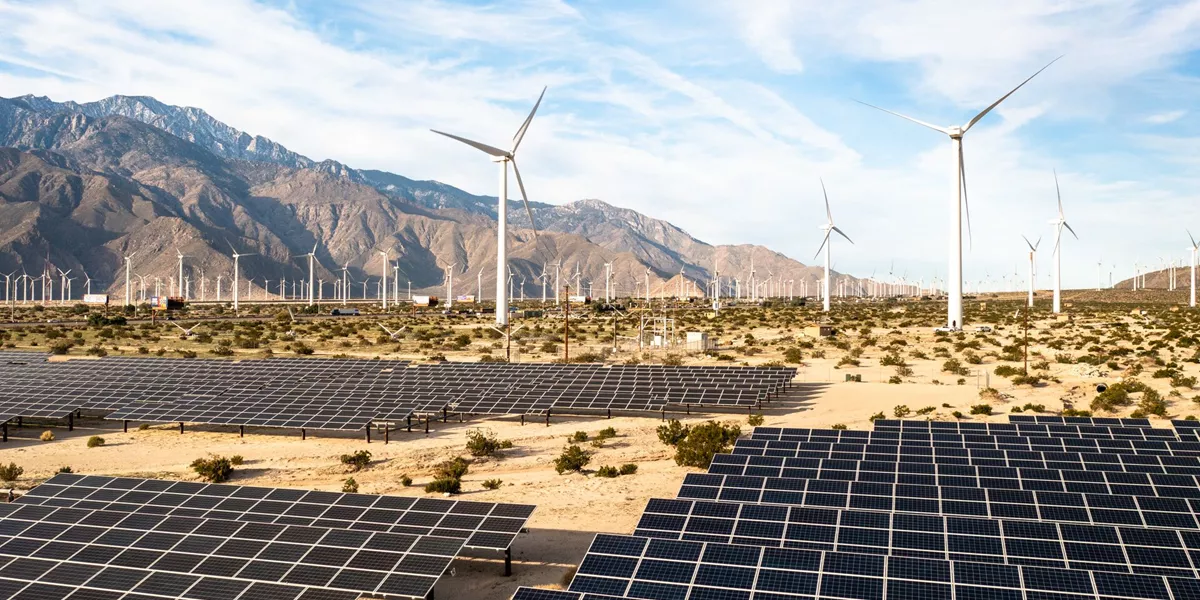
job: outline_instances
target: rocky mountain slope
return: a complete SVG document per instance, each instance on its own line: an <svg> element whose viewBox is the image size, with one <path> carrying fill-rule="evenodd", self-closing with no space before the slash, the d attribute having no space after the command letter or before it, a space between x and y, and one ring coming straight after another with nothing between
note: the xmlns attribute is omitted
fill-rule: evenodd
<svg viewBox="0 0 1200 600"><path fill-rule="evenodd" d="M242 132L195 108L170 106L148 97L115 96L91 103L55 102L43 97L0 98L0 271L39 275L46 269L71 269L77 296L87 273L94 289L124 294L123 256L130 255L135 289L141 286L138 274L165 287L177 270L176 251L183 253L193 296L213 295L220 275L227 291L232 270L231 248L256 255L239 260L243 285L277 294L280 281L307 277L307 255L316 245L316 271L328 298L346 270L354 297L361 295L364 280L370 297L383 268L382 250L388 250L404 288L443 294L444 268L454 264L455 294L474 293L481 281L485 297L493 297L496 198L473 195L439 182L415 180L384 171L357 170L332 160L314 161L268 139ZM560 283L576 281L602 295L605 263L613 263L613 281L622 294L643 293L648 268L654 293L677 294L680 273L702 293L716 263L724 279L738 276L747 281L752 259L757 279L795 280L797 294L805 278L811 291L820 271L758 245L712 246L667 222L591 199L557 205L533 204L539 235L536 244L523 210L510 214L510 253L514 292L540 297L542 272L553 285L553 263L561 265Z"/></svg>

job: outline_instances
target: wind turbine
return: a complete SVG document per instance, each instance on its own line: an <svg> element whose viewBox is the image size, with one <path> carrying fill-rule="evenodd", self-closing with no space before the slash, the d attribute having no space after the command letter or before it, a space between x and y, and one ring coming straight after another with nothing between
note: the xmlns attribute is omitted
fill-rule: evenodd
<svg viewBox="0 0 1200 600"><path fill-rule="evenodd" d="M396 341L401 333L406 330L407 326L403 326L399 329L395 331L391 330L381 323L378 325L387 333L389 337L392 341Z"/></svg>
<svg viewBox="0 0 1200 600"><path fill-rule="evenodd" d="M1063 210L1061 199L1061 194L1058 183L1056 172L1054 174L1058 204L1058 218L1049 222L1055 226L1056 241L1054 251L1054 279L1053 302L1053 313L1061 313L1061 232L1064 227L1071 232L1074 237L1078 240L1078 236L1066 221Z"/></svg>
<svg viewBox="0 0 1200 600"><path fill-rule="evenodd" d="M1196 305L1196 280L1197 258L1197 254L1200 248L1192 234L1188 231L1189 238L1192 243L1189 249L1191 253L1190 272L1190 295L1189 306L1194 308Z"/></svg>
<svg viewBox="0 0 1200 600"><path fill-rule="evenodd" d="M947 311L947 326L957 330L963 326L962 296L963 292L962 265L962 219L964 207L966 207L968 231L970 236L969 217L969 207L967 203L966 182L962 143L963 136L977 123L997 106L1060 58L1060 55L975 116L963 126L940 127L885 109L865 103L860 103L934 130L949 136L951 140L954 165L953 200L951 214L951 225L947 287L948 304Z"/></svg>
<svg viewBox="0 0 1200 600"><path fill-rule="evenodd" d="M825 250L824 267L823 294L823 312L830 312L830 262L831 236L832 232L836 232L853 244L852 240L841 230L834 225L829 204L827 193L823 184L823 179L821 183L827 214L827 223L819 228L825 232L823 241L814 258L820 255L823 248Z"/></svg>
<svg viewBox="0 0 1200 600"><path fill-rule="evenodd" d="M346 307L349 294L348 263L345 263L342 269L342 305Z"/></svg>
<svg viewBox="0 0 1200 600"><path fill-rule="evenodd" d="M186 293L184 290L184 275L183 260L185 257L178 248L176 248L177 254L179 279L178 277L180 294L186 301Z"/></svg>
<svg viewBox="0 0 1200 600"><path fill-rule="evenodd" d="M124 256L125 266L125 306L129 306L131 301L131 290L130 286L131 266L131 259L137 252L132 253Z"/></svg>
<svg viewBox="0 0 1200 600"><path fill-rule="evenodd" d="M448 309L452 307L453 303L452 290L453 292L453 270L457 263L454 263L447 266L445 269L447 280L446 294L447 294L445 307Z"/></svg>
<svg viewBox="0 0 1200 600"><path fill-rule="evenodd" d="M314 242L314 246L311 252L303 255L308 257L309 276L308 281L308 306L313 306L314 302L314 287L315 279L314 268L315 254L318 244ZM386 267L385 269L385 276L386 274Z"/></svg>
<svg viewBox="0 0 1200 600"><path fill-rule="evenodd" d="M68 274L73 270L69 269L65 271L58 269L61 278L60 295L60 304L65 304L70 294L69 290L71 278L68 278Z"/></svg>
<svg viewBox="0 0 1200 600"><path fill-rule="evenodd" d="M380 294L382 301L382 307L386 312L387 306L387 298L386 291L387 273L390 262L389 253L390 255L390 249L383 250L377 250L378 253L382 255L382 268L381 266L382 280L380 290Z"/></svg>
<svg viewBox="0 0 1200 600"><path fill-rule="evenodd" d="M1029 276L1028 287L1028 307L1032 308L1034 304L1036 269L1035 257L1037 249L1040 246L1041 236L1036 243L1031 243L1023 234L1022 237L1030 249L1029 256L1029 263L1028 272Z"/></svg>
<svg viewBox="0 0 1200 600"><path fill-rule="evenodd" d="M239 287L240 283L239 268L239 258L247 256L254 256L254 254L239 254L230 242L229 244L232 250L233 266L233 307L236 313L239 308Z"/></svg>
<svg viewBox="0 0 1200 600"><path fill-rule="evenodd" d="M514 135L512 149L507 151L451 134L435 130L433 132L461 142L484 152L492 157L493 162L499 163L501 167L497 212L497 232L496 325L504 328L508 322L508 298L505 287L505 275L508 271L507 237L507 186L508 164L512 163L513 171L522 195L522 199L533 229L535 241L537 237L533 214L528 203L528 199L515 158L517 150L538 108L546 90L545 87L530 113Z"/></svg>
<svg viewBox="0 0 1200 600"><path fill-rule="evenodd" d="M187 338L192 336L194 330L204 323L198 323L190 328L185 328L178 324L172 321L172 324L183 332L181 337Z"/></svg>

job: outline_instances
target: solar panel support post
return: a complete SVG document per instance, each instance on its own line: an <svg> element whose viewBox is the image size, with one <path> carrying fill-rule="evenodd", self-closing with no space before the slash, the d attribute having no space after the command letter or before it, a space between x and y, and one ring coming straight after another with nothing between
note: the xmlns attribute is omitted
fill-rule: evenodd
<svg viewBox="0 0 1200 600"><path fill-rule="evenodd" d="M385 423L384 428L384 437L385 445L389 444L390 438L390 434L389 436L390 428L389 424Z"/></svg>
<svg viewBox="0 0 1200 600"><path fill-rule="evenodd" d="M128 420L123 420L123 431L124 433L128 433Z"/></svg>
<svg viewBox="0 0 1200 600"><path fill-rule="evenodd" d="M245 430L244 429L244 425L239 425L239 436L240 438L244 438L244 434Z"/></svg>
<svg viewBox="0 0 1200 600"><path fill-rule="evenodd" d="M448 410L445 406L443 409L443 423L446 423L448 419Z"/></svg>
<svg viewBox="0 0 1200 600"><path fill-rule="evenodd" d="M306 429L304 428L301 429L302 437L302 441L305 440L306 440Z"/></svg>
<svg viewBox="0 0 1200 600"><path fill-rule="evenodd" d="M610 407L608 410L607 408L607 418L610 419L612 418L611 409Z"/></svg>
<svg viewBox="0 0 1200 600"><path fill-rule="evenodd" d="M73 431L74 425L74 416L75 418L74 412L72 412L68 414L68 431Z"/></svg>
<svg viewBox="0 0 1200 600"><path fill-rule="evenodd" d="M406 417L406 422L407 432L411 433L412 429L412 419L411 414Z"/></svg>
<svg viewBox="0 0 1200 600"><path fill-rule="evenodd" d="M8 442L8 421L5 421L2 425L2 438L2 442Z"/></svg>
<svg viewBox="0 0 1200 600"><path fill-rule="evenodd" d="M511 561L512 552L511 554L511 548L506 548L504 551L504 576L509 578L512 574Z"/></svg>
<svg viewBox="0 0 1200 600"><path fill-rule="evenodd" d="M427 416L425 420L425 433L428 434L429 432L429 426L430 418Z"/></svg>
<svg viewBox="0 0 1200 600"><path fill-rule="evenodd" d="M371 442L371 423L368 423L365 429L366 433L366 443L370 444Z"/></svg>
<svg viewBox="0 0 1200 600"><path fill-rule="evenodd" d="M179 426L180 434L182 435L184 432L184 424L183 422L179 422Z"/></svg>
<svg viewBox="0 0 1200 600"><path fill-rule="evenodd" d="M546 427L550 427L550 423L551 411L547 409L545 419L545 423Z"/></svg>
<svg viewBox="0 0 1200 600"><path fill-rule="evenodd" d="M521 414L520 417L521 425L524 426L525 424L525 414Z"/></svg>

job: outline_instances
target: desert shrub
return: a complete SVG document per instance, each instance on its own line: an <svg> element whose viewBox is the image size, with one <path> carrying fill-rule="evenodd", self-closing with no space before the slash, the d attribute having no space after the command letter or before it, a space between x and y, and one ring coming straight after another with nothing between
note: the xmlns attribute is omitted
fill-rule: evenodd
<svg viewBox="0 0 1200 600"><path fill-rule="evenodd" d="M97 436L92 436L88 439L86 444L88 448L94 448L102 446L106 443L103 437Z"/></svg>
<svg viewBox="0 0 1200 600"><path fill-rule="evenodd" d="M482 482L482 488L489 490L495 490L500 488L502 484L502 480L498 479L489 479Z"/></svg>
<svg viewBox="0 0 1200 600"><path fill-rule="evenodd" d="M765 419L764 415L757 413L748 416L748 425L752 427L756 427L760 426L764 423Z"/></svg>
<svg viewBox="0 0 1200 600"><path fill-rule="evenodd" d="M201 478L212 483L221 483L229 480L233 470L233 466L228 458L217 456L211 456L208 458L199 458L193 461L190 466Z"/></svg>
<svg viewBox="0 0 1200 600"><path fill-rule="evenodd" d="M1075 358L1071 354L1061 353L1055 353L1055 362L1061 364L1071 364L1075 363Z"/></svg>
<svg viewBox="0 0 1200 600"><path fill-rule="evenodd" d="M298 341L291 344L291 348L294 353L301 355L310 355L314 353L314 349L308 346L300 341Z"/></svg>
<svg viewBox="0 0 1200 600"><path fill-rule="evenodd" d="M683 366L683 357L679 355L671 353L668 353L662 360L662 364L665 366Z"/></svg>
<svg viewBox="0 0 1200 600"><path fill-rule="evenodd" d="M784 351L783 358L785 363L795 364L799 364L803 362L803 351L797 347L791 347Z"/></svg>
<svg viewBox="0 0 1200 600"><path fill-rule="evenodd" d="M708 421L702 424L694 426L685 438L676 445L675 462L681 466L691 466L703 468L707 468L710 464L714 455L728 451L730 446L741 434L740 428L736 425L727 425L713 421Z"/></svg>
<svg viewBox="0 0 1200 600"><path fill-rule="evenodd" d="M568 437L568 441L572 443L580 443L588 441L589 436L586 432L582 431L575 431L572 435Z"/></svg>
<svg viewBox="0 0 1200 600"><path fill-rule="evenodd" d="M657 429L658 440L667 445L675 446L682 440L688 436L691 427L682 425L681 422L675 419L671 419L666 425L660 425Z"/></svg>
<svg viewBox="0 0 1200 600"><path fill-rule="evenodd" d="M400 476L400 482L403 487L408 487L412 485L412 478L406 474Z"/></svg>
<svg viewBox="0 0 1200 600"><path fill-rule="evenodd" d="M427 493L433 493L456 494L461 492L461 480L457 479L436 479L425 485L424 490Z"/></svg>
<svg viewBox="0 0 1200 600"><path fill-rule="evenodd" d="M230 461L233 466L241 466L244 462L244 457L241 455L235 455L230 457Z"/></svg>
<svg viewBox="0 0 1200 600"><path fill-rule="evenodd" d="M917 410L916 413L918 415L922 415L922 416L930 414L936 411L938 409L934 406L928 406Z"/></svg>
<svg viewBox="0 0 1200 600"><path fill-rule="evenodd" d="M494 436L490 430L476 429L470 429L466 435L467 439L466 448L470 455L476 457L494 456L502 447L502 443Z"/></svg>
<svg viewBox="0 0 1200 600"><path fill-rule="evenodd" d="M596 438L600 440L605 440L615 438L617 435L617 431L612 427L608 427L601 430L596 434Z"/></svg>
<svg viewBox="0 0 1200 600"><path fill-rule="evenodd" d="M73 473L72 467L68 466L62 466L55 472L58 474L69 474Z"/></svg>
<svg viewBox="0 0 1200 600"><path fill-rule="evenodd" d="M619 476L619 472L618 468L611 466L601 466L596 472L596 476L600 477L609 478L614 478Z"/></svg>
<svg viewBox="0 0 1200 600"><path fill-rule="evenodd" d="M44 442L49 442L54 440L55 436L53 432L49 430L45 430L40 436L39 439Z"/></svg>
<svg viewBox="0 0 1200 600"><path fill-rule="evenodd" d="M907 405L898 405L893 408L893 413L894 417L899 418L903 418L910 415L911 411Z"/></svg>
<svg viewBox="0 0 1200 600"><path fill-rule="evenodd" d="M1041 383L1042 379L1039 375L1033 374L1035 375L1019 375L1011 379L1011 382L1015 385L1025 385L1036 386Z"/></svg>
<svg viewBox="0 0 1200 600"><path fill-rule="evenodd" d="M951 358L943 363L941 371L962 376L970 375L970 371L965 367L957 359Z"/></svg>
<svg viewBox="0 0 1200 600"><path fill-rule="evenodd" d="M358 472L368 467L371 461L371 453L366 450L360 450L350 454L344 454L340 456L340 463L350 467L352 472Z"/></svg>
<svg viewBox="0 0 1200 600"><path fill-rule="evenodd" d="M914 372L912 368L907 366L895 366L895 374L893 377L897 378L910 377L914 376Z"/></svg>
<svg viewBox="0 0 1200 600"><path fill-rule="evenodd" d="M894 350L883 356L880 360L880 366L906 366L906 361Z"/></svg>
<svg viewBox="0 0 1200 600"><path fill-rule="evenodd" d="M999 365L994 369L994 374L1004 377L1009 377L1023 374L1023 370L1009 365Z"/></svg>
<svg viewBox="0 0 1200 600"><path fill-rule="evenodd" d="M556 472L560 474L570 471L579 472L590 462L592 453L581 448L578 445L572 444L565 448L561 455L554 462Z"/></svg>
<svg viewBox="0 0 1200 600"><path fill-rule="evenodd" d="M837 430L844 430L848 429L847 425L839 423L837 424L833 424L830 428L830 429Z"/></svg>
<svg viewBox="0 0 1200 600"><path fill-rule="evenodd" d="M1166 415L1167 404L1158 391L1152 389L1148 389L1142 393L1142 397L1138 403L1138 408L1136 412L1141 413L1140 417L1150 416L1150 415L1162 417Z"/></svg>
<svg viewBox="0 0 1200 600"><path fill-rule="evenodd" d="M960 411L955 410L951 413L955 418L960 420L964 418L964 414Z"/></svg>
<svg viewBox="0 0 1200 600"><path fill-rule="evenodd" d="M903 380L900 376L896 375L889 376L888 383L891 384L902 384Z"/></svg>
<svg viewBox="0 0 1200 600"><path fill-rule="evenodd" d="M836 364L837 367L847 366L851 366L856 367L861 365L860 361L852 356L846 355L841 358Z"/></svg>
<svg viewBox="0 0 1200 600"><path fill-rule="evenodd" d="M993 415L993 407L989 404L979 404L977 405L972 405L970 409L970 414L975 415Z"/></svg>
<svg viewBox="0 0 1200 600"><path fill-rule="evenodd" d="M1071 408L1067 408L1062 411L1062 416L1090 417L1092 416L1092 411L1079 410Z"/></svg>
<svg viewBox="0 0 1200 600"><path fill-rule="evenodd" d="M460 479L468 473L470 463L461 457L457 457L453 459L442 463L435 467L434 474L435 479Z"/></svg>
<svg viewBox="0 0 1200 600"><path fill-rule="evenodd" d="M1042 413L1046 412L1045 407L1043 404L1026 403L1022 408L1023 410L1033 412Z"/></svg>
<svg viewBox="0 0 1200 600"><path fill-rule="evenodd" d="M1197 378L1194 376L1185 376L1181 374L1171 377L1171 383L1172 387L1195 388L1197 383Z"/></svg>
<svg viewBox="0 0 1200 600"><path fill-rule="evenodd" d="M350 477L345 480L342 487L342 493L357 493L359 490L359 485L353 477Z"/></svg>
<svg viewBox="0 0 1200 600"><path fill-rule="evenodd" d="M970 350L968 350L963 353L963 360L970 364L982 364L982 357Z"/></svg>
<svg viewBox="0 0 1200 600"><path fill-rule="evenodd" d="M6 466L0 464L0 481L8 482L12 482L18 479L24 472L23 468L11 462Z"/></svg>
<svg viewBox="0 0 1200 600"><path fill-rule="evenodd" d="M68 353L70 349L74 344L70 341L66 340L58 340L50 346L50 353L57 355L64 355Z"/></svg>
<svg viewBox="0 0 1200 600"><path fill-rule="evenodd" d="M638 469L638 465L631 463L627 463L619 466L619 473L622 475L631 475L636 473Z"/></svg>
<svg viewBox="0 0 1200 600"><path fill-rule="evenodd" d="M874 414L868 419L872 422L879 420L885 419L886 418L885 414L881 411L881 412Z"/></svg>
<svg viewBox="0 0 1200 600"><path fill-rule="evenodd" d="M1050 366L1048 362L1044 360L1040 360L1032 363L1030 365L1031 370L1040 371L1045 371L1049 370Z"/></svg>
<svg viewBox="0 0 1200 600"><path fill-rule="evenodd" d="M1135 402L1129 394L1143 392L1150 388L1136 379L1128 379L1108 386L1106 390L1100 393L1092 400L1090 407L1092 411L1114 412L1120 408L1130 406Z"/></svg>
<svg viewBox="0 0 1200 600"><path fill-rule="evenodd" d="M1155 370L1152 374L1152 378L1172 378L1178 375L1179 373L1176 369L1168 368L1163 368Z"/></svg>

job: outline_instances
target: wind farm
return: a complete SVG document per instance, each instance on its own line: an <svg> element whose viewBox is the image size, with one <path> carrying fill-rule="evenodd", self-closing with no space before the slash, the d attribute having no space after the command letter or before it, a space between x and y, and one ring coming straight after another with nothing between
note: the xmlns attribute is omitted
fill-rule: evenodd
<svg viewBox="0 0 1200 600"><path fill-rule="evenodd" d="M338 9L252 2L211 7L62 6L48 22L65 34L28 39L37 6L4 12L14 22L0 64L0 84L27 95L0 99L0 552L0 599L121 598L588 600L908 600L914 598L1181 600L1196 597L1200 446L1200 315L1196 306L1193 110L1176 107L1180 81L1194 79L1193 25L1185 8L1137 4L1136 11L1050 4L999 13L964 5L954 20L987 25L951 33L928 7L801 11L789 6L623 7L572 2L506 5L448 2ZM970 136L972 220L964 142ZM907 115L944 114L943 127ZM157 94L95 98L108 90Z"/></svg>

